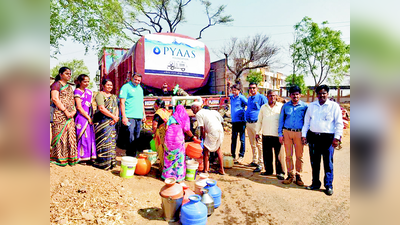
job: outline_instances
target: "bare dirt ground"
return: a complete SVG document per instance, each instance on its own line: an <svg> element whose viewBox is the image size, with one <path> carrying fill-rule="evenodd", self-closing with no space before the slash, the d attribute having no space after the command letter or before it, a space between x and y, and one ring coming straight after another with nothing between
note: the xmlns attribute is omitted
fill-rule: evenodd
<svg viewBox="0 0 400 225"><path fill-rule="evenodd" d="M251 162L252 156L249 142L246 137L246 151L244 165L236 165L231 169L226 169L226 175L210 174L211 178L217 180L218 184L222 191L222 204L208 219L207 224L350 224L350 130L346 129L344 133L342 149L335 151L334 160L334 196L327 196L322 191L310 191L295 184L285 185L274 176L261 176L257 173L252 173L253 167L244 166ZM156 177L156 164L148 176L136 176L130 179L119 178L119 166L112 171L104 171L88 166L81 165L62 167L50 164L50 224L166 224L162 217L160 190L164 184L162 180ZM309 159L308 146L304 150L304 167L303 180L307 186L311 183L311 168ZM230 153L230 135L226 133L222 151ZM323 173L321 173L321 182L323 179Z"/></svg>

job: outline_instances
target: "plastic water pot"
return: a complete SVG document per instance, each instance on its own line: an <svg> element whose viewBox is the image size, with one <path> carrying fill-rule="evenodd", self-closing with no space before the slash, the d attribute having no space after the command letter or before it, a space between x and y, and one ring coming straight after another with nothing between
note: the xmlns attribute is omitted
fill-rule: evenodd
<svg viewBox="0 0 400 225"><path fill-rule="evenodd" d="M150 147L152 151L157 152L156 145L155 146L155 141L153 138L150 142Z"/></svg>
<svg viewBox="0 0 400 225"><path fill-rule="evenodd" d="M189 198L191 195L195 195L195 194L188 186L184 185L182 185L184 192L184 198L182 204L183 205L189 202Z"/></svg>
<svg viewBox="0 0 400 225"><path fill-rule="evenodd" d="M121 164L120 177L127 178L132 178L134 175L135 170L137 163L137 159L133 157L127 156L123 156L121 162Z"/></svg>
<svg viewBox="0 0 400 225"><path fill-rule="evenodd" d="M199 195L193 195L189 196L189 198L190 202L182 206L181 212L181 216L180 220L182 224L183 225L206 225L207 221L207 207L201 201L200 202L201 198Z"/></svg>
<svg viewBox="0 0 400 225"><path fill-rule="evenodd" d="M158 153L151 150L143 150L143 154L147 156L147 160L148 158L151 163L152 166L157 160L157 157Z"/></svg>
<svg viewBox="0 0 400 225"><path fill-rule="evenodd" d="M210 174L204 173L200 173L202 174L199 174L200 179L198 179L195 183L195 193L199 195L203 194L202 193L202 188L203 188L208 184L206 183L209 178L208 179L209 175Z"/></svg>
<svg viewBox="0 0 400 225"><path fill-rule="evenodd" d="M226 168L232 168L234 164L233 159L233 157L231 156L224 156L223 159L223 167Z"/></svg>
<svg viewBox="0 0 400 225"><path fill-rule="evenodd" d="M217 182L218 181L209 179L206 183L207 183L207 186L204 188L209 190L208 194L213 198L214 202L215 209L216 208L218 208L220 206L221 202L221 197L222 193L221 189L217 186Z"/></svg>
<svg viewBox="0 0 400 225"><path fill-rule="evenodd" d="M139 154L139 159L138 157L136 168L135 170L135 174L140 175L145 175L149 173L151 168L151 163L147 158L147 156L143 154Z"/></svg>
<svg viewBox="0 0 400 225"><path fill-rule="evenodd" d="M196 159L201 157L203 150L203 149L200 144L192 142L191 142L187 144L186 151L186 155L192 158Z"/></svg>

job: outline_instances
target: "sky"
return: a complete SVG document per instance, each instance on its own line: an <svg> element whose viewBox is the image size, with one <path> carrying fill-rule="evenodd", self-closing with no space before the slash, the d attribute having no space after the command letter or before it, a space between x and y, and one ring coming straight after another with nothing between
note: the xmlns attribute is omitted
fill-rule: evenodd
<svg viewBox="0 0 400 225"><path fill-rule="evenodd" d="M221 4L227 5L225 10L225 14L229 14L233 17L234 21L228 25L219 25L208 28L203 32L201 41L207 46L210 51L211 62L224 58L218 51L233 37L244 38L260 33L271 37L271 42L280 48L280 52L277 57L277 62L271 66L271 70L275 72L280 72L288 76L291 72L289 45L293 42L294 25L299 22L306 16L310 17L314 22L321 23L328 20L330 28L342 31L342 38L348 45L350 42L350 0L335 0L328 1L314 0L300 1L296 0L288 1L252 0L247 1L233 0L213 0L211 4L215 7ZM83 45L69 40L62 43L63 47L60 48L61 54L57 56L57 59L50 58L50 68L56 66L59 62L68 61L74 59L83 59L86 65L89 69L91 78L94 78L98 67L98 60L96 51L90 50L86 55ZM200 29L207 23L207 18L202 7L198 1L194 1L189 4L185 15L187 22L178 26L176 33L182 34L196 38ZM306 85L313 85L313 79L309 76L306 80Z"/></svg>

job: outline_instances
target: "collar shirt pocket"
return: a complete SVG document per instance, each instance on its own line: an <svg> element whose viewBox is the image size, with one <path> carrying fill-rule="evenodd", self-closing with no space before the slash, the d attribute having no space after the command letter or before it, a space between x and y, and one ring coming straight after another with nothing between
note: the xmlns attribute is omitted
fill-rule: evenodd
<svg viewBox="0 0 400 225"><path fill-rule="evenodd" d="M333 116L332 118L332 116L328 114L328 115L325 116L324 119L327 123L328 122L332 121Z"/></svg>
<svg viewBox="0 0 400 225"><path fill-rule="evenodd" d="M285 110L285 114L289 115L290 116L292 114L293 110L293 108L291 107L286 107Z"/></svg>
<svg viewBox="0 0 400 225"><path fill-rule="evenodd" d="M331 122L333 120L332 111L333 110L332 107L323 107L324 109L323 108L323 112L322 116L323 114L322 120L324 120L326 122Z"/></svg>

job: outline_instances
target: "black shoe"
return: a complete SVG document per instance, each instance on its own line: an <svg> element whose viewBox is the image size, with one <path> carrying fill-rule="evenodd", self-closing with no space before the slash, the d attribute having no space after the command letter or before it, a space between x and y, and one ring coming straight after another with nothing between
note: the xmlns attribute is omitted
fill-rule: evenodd
<svg viewBox="0 0 400 225"><path fill-rule="evenodd" d="M247 165L249 167L259 167L259 165L253 162Z"/></svg>
<svg viewBox="0 0 400 225"><path fill-rule="evenodd" d="M284 179L284 174L277 174L277 176L276 176L278 180L284 180L285 178Z"/></svg>
<svg viewBox="0 0 400 225"><path fill-rule="evenodd" d="M264 172L260 173L260 175L269 176L274 174L271 173Z"/></svg>
<svg viewBox="0 0 400 225"><path fill-rule="evenodd" d="M309 185L311 186L307 186L306 189L309 190L319 190L320 188L321 187L317 186Z"/></svg>
<svg viewBox="0 0 400 225"><path fill-rule="evenodd" d="M325 190L325 194L329 196L333 195L333 189L332 188L328 188Z"/></svg>
<svg viewBox="0 0 400 225"><path fill-rule="evenodd" d="M258 166L257 168L253 170L253 173L260 172L261 172L262 168Z"/></svg>

